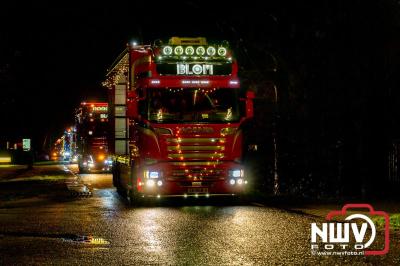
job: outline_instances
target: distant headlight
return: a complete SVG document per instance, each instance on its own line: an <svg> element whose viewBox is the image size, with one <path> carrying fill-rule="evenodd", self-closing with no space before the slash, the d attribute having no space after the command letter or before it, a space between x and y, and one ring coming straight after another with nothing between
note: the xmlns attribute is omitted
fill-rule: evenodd
<svg viewBox="0 0 400 266"><path fill-rule="evenodd" d="M91 169L92 168L96 165L93 163L88 163L88 165Z"/></svg>

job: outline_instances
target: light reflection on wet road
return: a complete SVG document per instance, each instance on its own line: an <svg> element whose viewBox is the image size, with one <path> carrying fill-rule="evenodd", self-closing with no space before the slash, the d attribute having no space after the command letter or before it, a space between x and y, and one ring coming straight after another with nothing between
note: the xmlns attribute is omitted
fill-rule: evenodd
<svg viewBox="0 0 400 266"><path fill-rule="evenodd" d="M86 174L79 177L92 191L94 196L85 198L62 198L43 203L13 208L0 209L0 232L9 232L0 237L0 263L5 265L16 264L121 265L146 265L151 264L172 265L257 265L286 264L290 265L309 264L351 264L368 262L365 257L319 257L310 255L310 223L316 220L311 217L287 212L279 209L246 204L234 206L214 200L185 203L169 202L152 206L129 208L112 187L111 174ZM96 245L64 240L70 235L91 235L111 241L109 245ZM72 171L76 171L76 167L71 166Z"/></svg>

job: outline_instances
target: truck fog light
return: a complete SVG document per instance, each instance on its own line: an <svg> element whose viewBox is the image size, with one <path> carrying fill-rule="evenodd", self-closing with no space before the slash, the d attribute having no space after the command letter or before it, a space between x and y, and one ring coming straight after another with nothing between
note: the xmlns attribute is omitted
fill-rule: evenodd
<svg viewBox="0 0 400 266"><path fill-rule="evenodd" d="M153 187L155 185L155 181L153 180L147 180L146 185L149 187Z"/></svg>
<svg viewBox="0 0 400 266"><path fill-rule="evenodd" d="M160 186L162 186L163 183L160 179L158 182L157 180L157 185Z"/></svg>
<svg viewBox="0 0 400 266"><path fill-rule="evenodd" d="M238 179L237 182L237 184L242 185L243 184L243 180L242 179Z"/></svg>
<svg viewBox="0 0 400 266"><path fill-rule="evenodd" d="M230 184L233 185L235 184L235 180L234 179L230 179Z"/></svg>

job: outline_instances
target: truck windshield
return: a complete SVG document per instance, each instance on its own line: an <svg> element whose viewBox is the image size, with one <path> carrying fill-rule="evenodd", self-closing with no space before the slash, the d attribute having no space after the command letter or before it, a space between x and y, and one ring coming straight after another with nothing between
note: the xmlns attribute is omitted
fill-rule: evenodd
<svg viewBox="0 0 400 266"><path fill-rule="evenodd" d="M108 119L104 114L88 113L84 113L78 122L78 131L82 132L79 134L83 134L90 138L93 137L100 137L107 136L109 128Z"/></svg>
<svg viewBox="0 0 400 266"><path fill-rule="evenodd" d="M213 123L219 123L238 122L240 118L238 105L239 101L239 89L215 88L211 89L195 88L164 88L162 89L149 89L148 93L147 114L149 120L158 123L186 123L190 122Z"/></svg>
<svg viewBox="0 0 400 266"><path fill-rule="evenodd" d="M107 136L108 128L108 123L103 121L99 121L95 120L94 122L90 122L87 126L88 130L88 133L90 130L89 137L100 137Z"/></svg>

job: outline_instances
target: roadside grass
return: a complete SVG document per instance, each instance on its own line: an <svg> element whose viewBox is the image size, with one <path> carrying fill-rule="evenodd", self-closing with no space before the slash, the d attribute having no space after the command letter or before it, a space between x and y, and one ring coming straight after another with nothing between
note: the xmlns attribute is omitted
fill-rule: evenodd
<svg viewBox="0 0 400 266"><path fill-rule="evenodd" d="M395 230L400 230L400 213L394 213L396 214L391 214L389 215L390 223L390 229ZM384 228L385 226L385 221L384 217L376 216L374 217L372 217L372 219L375 224L379 228Z"/></svg>
<svg viewBox="0 0 400 266"><path fill-rule="evenodd" d="M33 163L35 164L33 165L54 165L65 164L69 164L69 162L65 161L38 161Z"/></svg>
<svg viewBox="0 0 400 266"><path fill-rule="evenodd" d="M10 179L0 180L0 183L18 182L33 181L42 181L53 182L65 180L69 177L65 175L39 175L37 176L18 177Z"/></svg>
<svg viewBox="0 0 400 266"><path fill-rule="evenodd" d="M3 182L0 182L0 209L12 201L25 199L39 197L44 198L42 197L50 198L66 194L68 190L65 181L66 176L59 175L55 176L43 176L27 177L17 178Z"/></svg>
<svg viewBox="0 0 400 266"><path fill-rule="evenodd" d="M0 168L22 168L26 167L25 165L21 165L7 164L0 164Z"/></svg>

